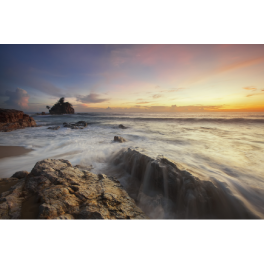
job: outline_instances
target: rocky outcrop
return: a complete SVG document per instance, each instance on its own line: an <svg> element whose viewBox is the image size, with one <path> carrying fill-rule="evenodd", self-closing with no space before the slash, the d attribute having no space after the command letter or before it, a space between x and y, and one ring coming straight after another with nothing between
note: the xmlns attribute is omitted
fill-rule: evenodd
<svg viewBox="0 0 264 264"><path fill-rule="evenodd" d="M86 170L81 170L81 168L73 167L68 160L47 159L36 163L36 164L30 173L21 172L8 179L0 179L0 218L5 219L142 219L146 218L143 212L136 205L133 199L130 198L119 182L114 178L110 178L103 174L96 175Z"/></svg>
<svg viewBox="0 0 264 264"><path fill-rule="evenodd" d="M120 123L119 128L123 129L127 129L128 128L123 125L121 124Z"/></svg>
<svg viewBox="0 0 264 264"><path fill-rule="evenodd" d="M57 103L49 110L50 114L74 114L74 109L70 103L66 102L62 103Z"/></svg>
<svg viewBox="0 0 264 264"><path fill-rule="evenodd" d="M75 129L84 129L82 128L87 127L88 123L84 121L79 121L75 123L63 123L63 126L68 128Z"/></svg>
<svg viewBox="0 0 264 264"><path fill-rule="evenodd" d="M0 131L3 132L9 132L17 129L21 129L27 127L35 127L37 126L35 121L33 118L26 114L22 111L11 109L1 109L0 107Z"/></svg>
<svg viewBox="0 0 264 264"><path fill-rule="evenodd" d="M121 143L126 142L126 141L127 140L122 137L118 136L114 136L114 141L117 142Z"/></svg>
<svg viewBox="0 0 264 264"><path fill-rule="evenodd" d="M117 154L110 162L111 166L107 168L109 175L114 172L116 177L123 183L124 187L128 193L136 202L139 207L151 218L178 218L183 219L187 218L198 219L235 219L264 218L264 213L244 201L240 192L234 195L235 190L230 191L228 184L222 182L216 179L206 178L200 175L196 175L187 171L178 164L173 161L162 156L155 158L140 152L135 149L128 148Z"/></svg>

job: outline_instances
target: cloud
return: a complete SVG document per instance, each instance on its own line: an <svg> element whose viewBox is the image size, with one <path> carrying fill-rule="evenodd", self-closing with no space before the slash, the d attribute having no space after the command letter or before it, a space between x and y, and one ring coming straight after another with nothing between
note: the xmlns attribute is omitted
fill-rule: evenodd
<svg viewBox="0 0 264 264"><path fill-rule="evenodd" d="M160 94L156 94L152 96L155 100L156 99L161 97L164 96Z"/></svg>
<svg viewBox="0 0 264 264"><path fill-rule="evenodd" d="M152 102L143 101L141 102L135 103L138 104L143 104L150 103Z"/></svg>
<svg viewBox="0 0 264 264"><path fill-rule="evenodd" d="M251 90L254 91L258 89L253 86L246 86L248 87L244 87L243 89L247 90Z"/></svg>
<svg viewBox="0 0 264 264"><path fill-rule="evenodd" d="M72 97L63 89L59 88L55 85L42 76L39 76L36 72L32 72L32 69L24 67L18 67L18 66L11 69L7 70L3 72L2 76L0 76L0 90L11 90L17 87L21 86L28 87L41 92L45 94L57 97Z"/></svg>
<svg viewBox="0 0 264 264"><path fill-rule="evenodd" d="M255 58L256 59L251 59L241 62L237 62L232 64L226 65L218 69L217 72L220 73L236 69L253 65L263 63L264 61L264 55L263 57Z"/></svg>
<svg viewBox="0 0 264 264"><path fill-rule="evenodd" d="M100 95L95 93L91 93L85 96L79 95L76 96L76 100L83 103L100 103L105 102L110 100L107 98L100 98Z"/></svg>
<svg viewBox="0 0 264 264"><path fill-rule="evenodd" d="M257 95L263 95L263 93L255 93L253 94L249 94L245 96L248 97L249 97Z"/></svg>
<svg viewBox="0 0 264 264"><path fill-rule="evenodd" d="M187 89L185 88L175 88L166 90L158 91L160 92L176 92L180 90Z"/></svg>
<svg viewBox="0 0 264 264"><path fill-rule="evenodd" d="M112 108L108 107L107 106L106 110L112 110Z"/></svg>
<svg viewBox="0 0 264 264"><path fill-rule="evenodd" d="M17 89L13 92L14 91L7 91L5 92L5 96L7 96L10 98L8 100L3 103L9 107L7 108L17 108L19 109L24 108L28 108L28 101L30 97L28 93L24 90L20 88L15 88Z"/></svg>

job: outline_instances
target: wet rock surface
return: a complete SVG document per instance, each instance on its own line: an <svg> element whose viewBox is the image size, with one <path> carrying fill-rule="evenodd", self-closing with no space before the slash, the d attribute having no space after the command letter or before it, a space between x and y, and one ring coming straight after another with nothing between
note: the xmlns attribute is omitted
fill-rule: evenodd
<svg viewBox="0 0 264 264"><path fill-rule="evenodd" d="M25 172L17 172L16 174L21 176L4 179L0 179L0 218L3 219L143 219L147 217L136 205L133 199L129 197L127 193L122 187L118 180L108 177L104 174L97 175L85 170L74 167L66 160L46 159L36 163L29 175Z"/></svg>
<svg viewBox="0 0 264 264"><path fill-rule="evenodd" d="M68 128L75 129L84 129L82 128L87 127L88 123L84 121L79 121L75 123L63 123L63 126Z"/></svg>
<svg viewBox="0 0 264 264"><path fill-rule="evenodd" d="M9 132L18 129L22 129L26 127L36 127L36 123L34 119L28 115L24 114L24 113L25 112L12 109L4 109L0 108L0 131L3 132Z"/></svg>
<svg viewBox="0 0 264 264"><path fill-rule="evenodd" d="M110 176L113 172L123 185L126 190L148 217L156 219L158 218L181 219L240 219L263 218L264 215L254 208L244 203L242 199L239 199L239 192L236 196L230 190L228 185L215 179L208 179L204 178L200 175L195 176L173 161L162 156L155 158L149 156L134 149L128 148L117 154L110 162L111 166L106 169Z"/></svg>
<svg viewBox="0 0 264 264"><path fill-rule="evenodd" d="M122 129L126 129L128 128L123 125L121 123L118 127Z"/></svg>
<svg viewBox="0 0 264 264"><path fill-rule="evenodd" d="M114 141L117 142L122 143L128 141L122 137L118 136L114 136Z"/></svg>
<svg viewBox="0 0 264 264"><path fill-rule="evenodd" d="M61 127L59 126L55 126L53 127L49 127L47 128L53 130L57 130Z"/></svg>

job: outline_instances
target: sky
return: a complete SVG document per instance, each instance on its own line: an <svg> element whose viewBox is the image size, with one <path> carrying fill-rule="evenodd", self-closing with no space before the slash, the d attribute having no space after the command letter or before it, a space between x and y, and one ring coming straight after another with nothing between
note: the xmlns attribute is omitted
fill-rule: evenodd
<svg viewBox="0 0 264 264"><path fill-rule="evenodd" d="M38 112L47 111L46 106L52 106L61 97L72 104L76 112L193 112L252 111L260 112L264 111L264 45L130 45L64 45L0 45L0 108L16 109L28 112Z"/></svg>

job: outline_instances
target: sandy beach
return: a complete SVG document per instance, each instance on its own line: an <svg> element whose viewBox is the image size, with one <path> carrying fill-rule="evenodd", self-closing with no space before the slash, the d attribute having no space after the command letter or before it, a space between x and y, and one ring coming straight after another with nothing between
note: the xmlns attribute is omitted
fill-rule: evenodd
<svg viewBox="0 0 264 264"><path fill-rule="evenodd" d="M7 158L5 157L10 157L19 156L27 153L33 150L28 149L23 148L25 147L17 146L0 146L0 159Z"/></svg>

